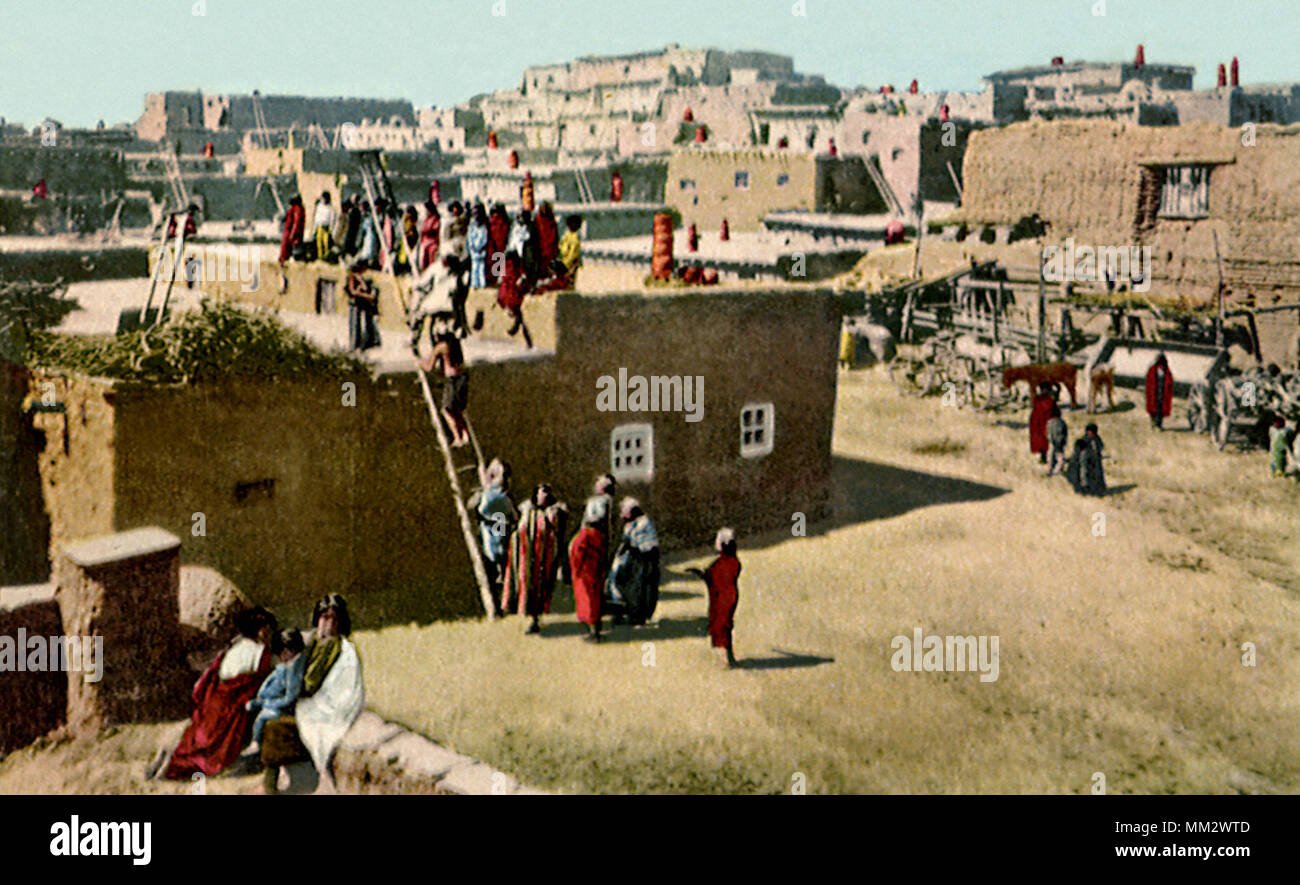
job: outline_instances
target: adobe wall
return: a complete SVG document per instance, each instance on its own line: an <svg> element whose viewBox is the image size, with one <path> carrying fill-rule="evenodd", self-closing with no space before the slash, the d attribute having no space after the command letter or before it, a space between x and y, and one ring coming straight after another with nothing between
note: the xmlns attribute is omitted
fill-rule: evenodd
<svg viewBox="0 0 1300 885"><path fill-rule="evenodd" d="M43 443L37 456L41 480L41 496L49 521L50 541L105 534L114 530L116 434L116 382L53 373L39 372L32 379L31 394L38 399L48 390L66 409L65 413L37 412L30 418L39 443Z"/></svg>
<svg viewBox="0 0 1300 885"><path fill-rule="evenodd" d="M287 262L282 270L276 260L265 260L260 264L256 284L247 291L238 279L203 282L204 291L213 297L244 302L274 309L304 313L330 313L346 317L348 310L348 300L345 293L346 271L343 265L324 262ZM407 327L398 293L400 284L403 299L412 297L409 278L396 279L391 275L369 270L363 276L377 288L379 295L378 325L381 329L401 334ZM525 300L523 313L535 346L543 350L553 350L556 342L554 294L529 295ZM512 338L505 333L512 323L503 310L496 305L496 289L472 290L466 309L468 318L473 320L475 312L481 310L484 315L484 328L478 333L489 339L521 341L519 337ZM333 311L323 302L318 311L317 294L322 281L334 284ZM278 246L263 246L263 256L278 258ZM187 259L204 254L200 246L186 250ZM282 272L289 285L281 292Z"/></svg>
<svg viewBox="0 0 1300 885"><path fill-rule="evenodd" d="M0 188L29 190L43 177L51 193L56 195L79 194L98 196L101 190L118 191L128 186L125 162L121 151L98 148L80 148L53 146L0 145Z"/></svg>
<svg viewBox="0 0 1300 885"><path fill-rule="evenodd" d="M1201 300L1213 298L1218 283L1213 234L1217 230L1229 285L1238 297L1253 291L1265 305L1278 298L1295 299L1300 280L1295 243L1300 242L1300 127L1258 126L1255 146L1242 145L1242 130L1202 124L1171 127L1144 127L1108 122L1029 122L972 134L967 151L964 202L955 217L974 223L1010 224L1034 212L1050 223L1049 238L1057 243L1072 235L1078 243L1110 245L1151 244L1155 278L1153 291ZM1210 175L1207 218L1195 220L1158 219L1151 230L1137 230L1143 162L1217 162Z"/></svg>
<svg viewBox="0 0 1300 885"><path fill-rule="evenodd" d="M762 229L762 218L775 210L815 210L817 203L817 162L814 156L790 152L730 151L687 150L674 153L669 160L664 202L680 213L684 227L694 223L703 231L717 231L725 217L732 231L756 231ZM735 174L741 171L749 172L749 186L744 189L736 187ZM694 181L695 187L682 189L681 180ZM789 176L785 185L778 185L778 177Z"/></svg>
<svg viewBox="0 0 1300 885"><path fill-rule="evenodd" d="M32 422L23 409L23 402L30 388L27 369L0 359L0 586L31 584L46 581L49 573L47 554L50 526L43 502L38 457L45 444L43 435L32 426Z"/></svg>
<svg viewBox="0 0 1300 885"><path fill-rule="evenodd" d="M84 656L84 637L96 637L100 647L97 660L80 660L80 669L67 669L67 726L73 734L92 734L112 724L166 720L183 717L189 708L190 674L187 670L181 634L179 602L179 538L156 527L141 527L136 530L61 543L55 560L56 594L64 635L80 638Z"/></svg>
<svg viewBox="0 0 1300 885"><path fill-rule="evenodd" d="M572 478L564 478L585 493L595 475L608 469L610 430L623 423L649 423L654 426L654 480L619 490L642 498L668 547L708 545L716 529L725 523L744 533L790 526L793 512L804 512L811 523L828 515L839 312L829 293L817 289L771 293L715 292L665 297L561 295L557 303L559 334L555 372L556 413L568 417L563 449ZM680 413L603 413L596 410L597 379L622 368L630 374L704 376L705 405L703 421L688 424ZM739 424L742 405L772 401L776 418L774 451L756 460L739 455Z"/></svg>
<svg viewBox="0 0 1300 885"><path fill-rule="evenodd" d="M344 405L342 382L312 379L171 386L76 381L63 392L70 405L70 455L62 454L60 435L51 435L40 461L55 540L155 524L181 538L180 561L211 566L289 622L305 620L312 601L328 591L349 594L359 623L378 624L482 614L429 415L413 373L357 378L355 405ZM665 548L705 546L723 523L743 533L788 527L796 511L813 522L828 515L839 313L830 293L814 289L773 293L749 291L670 295L550 296L559 332L555 355L470 365L470 413L485 454L512 462L516 499L544 480L578 513L595 477L610 469L610 431L624 423L651 423L654 431L655 473L650 482L626 483L619 493L638 495L657 523ZM689 424L680 412L626 413L596 411L597 378L624 368L631 374L704 376L704 420ZM752 460L739 456L739 410L751 402L772 402L776 414L775 450Z"/></svg>
<svg viewBox="0 0 1300 885"><path fill-rule="evenodd" d="M61 726L65 721L67 678L64 673L55 671L37 672L0 672L0 756L26 745ZM10 637L17 643L20 629L25 630L27 636L60 636L63 632L59 609L51 586L47 588L6 588L0 591L0 636Z"/></svg>

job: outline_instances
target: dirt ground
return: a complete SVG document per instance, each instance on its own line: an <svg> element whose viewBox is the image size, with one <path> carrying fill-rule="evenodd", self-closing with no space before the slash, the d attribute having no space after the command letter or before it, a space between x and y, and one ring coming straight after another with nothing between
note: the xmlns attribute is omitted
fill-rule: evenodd
<svg viewBox="0 0 1300 885"><path fill-rule="evenodd" d="M561 596L540 637L524 636L519 618L394 627L357 633L369 705L377 712L543 789L576 792L814 793L1086 793L1102 773L1109 793L1274 793L1300 790L1299 709L1294 688L1300 667L1300 548L1295 544L1300 486L1269 475L1264 451L1215 451L1207 438L1186 432L1179 400L1166 433L1152 431L1133 391L1121 391L1118 411L1098 416L1111 494L1101 499L1080 498L1029 455L1024 413L981 414L896 395L882 369L841 373L835 438L837 515L800 538L787 531L740 539L741 593L736 629L738 670L714 668L704 635L704 587L682 569L707 562L706 549L668 558L657 624L642 631L617 627L601 645L582 643L569 600ZM143 783L139 773L171 726L133 726L90 743L28 748L0 761L0 792L185 792L192 785ZM999 636L999 679L983 683L974 672L897 672L890 666L892 638L922 633ZM208 792L246 791L254 778L209 780ZM1065 413L1072 439L1089 419L1082 411ZM1243 663L1245 643L1253 644L1255 666Z"/></svg>
<svg viewBox="0 0 1300 885"><path fill-rule="evenodd" d="M1112 494L1101 500L1078 497L1029 455L1024 414L982 415L896 395L882 370L842 373L836 436L838 516L801 538L784 533L741 540L741 598L736 630L740 670L711 668L705 637L703 587L681 572L706 561L704 553L672 560L656 629L617 631L600 647L580 643L572 615L556 616L541 639L522 636L519 620L392 628L361 636L370 699L378 711L545 789L579 792L784 792L801 782L809 792L1087 792L1102 772L1109 793L1294 792L1300 758L1292 737L1300 724L1294 690L1300 632L1296 484L1269 477L1264 452L1216 452L1206 438L1183 431L1181 400L1169 432L1154 433L1130 390L1115 413L1098 416ZM891 639L919 627L926 633L1000 636L1000 676L982 683L977 674L896 672L890 667ZM1074 435L1088 420L1077 411L1066 416ZM1254 643L1256 666L1243 665L1243 643Z"/></svg>

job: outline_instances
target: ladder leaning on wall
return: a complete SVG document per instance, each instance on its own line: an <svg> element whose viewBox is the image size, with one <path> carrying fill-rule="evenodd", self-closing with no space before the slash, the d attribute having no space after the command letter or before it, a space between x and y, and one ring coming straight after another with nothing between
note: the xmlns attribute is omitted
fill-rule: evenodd
<svg viewBox="0 0 1300 885"><path fill-rule="evenodd" d="M445 426L434 398L427 374L419 362L418 341L412 340L412 349L423 397L435 430L451 492L485 612L489 619L495 618L496 608L474 525L466 505L466 498L460 478L461 474L473 471L482 486L486 471L480 446L468 414L463 416L472 444L473 462L457 464L449 436L449 429ZM397 205L378 148L351 151L361 169L363 186L371 208L371 219L381 240L383 228L375 207L377 197L383 197L391 207ZM417 304L404 293L402 279L395 274L396 248L387 250L383 270L393 276L397 298L408 320ZM394 225L395 238L403 236L400 229Z"/></svg>

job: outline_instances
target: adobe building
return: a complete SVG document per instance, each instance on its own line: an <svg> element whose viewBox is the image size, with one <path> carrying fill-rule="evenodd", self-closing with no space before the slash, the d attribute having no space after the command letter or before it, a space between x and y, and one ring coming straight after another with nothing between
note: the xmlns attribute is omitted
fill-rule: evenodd
<svg viewBox="0 0 1300 885"><path fill-rule="evenodd" d="M689 150L672 153L668 162L665 202L679 214L685 226L695 223L700 230L717 231L725 218L731 230L741 232L762 230L762 221L769 213L785 210L869 214L887 211L886 205L871 180L861 157L842 158L785 151L759 150L728 151Z"/></svg>
<svg viewBox="0 0 1300 885"><path fill-rule="evenodd" d="M1090 246L1152 247L1152 294L1183 298L1194 304L1212 304L1218 285L1217 235L1230 308L1240 305L1266 307L1300 301L1300 126L1259 125L1252 131L1206 124L1159 128L1107 121L1031 122L972 133L966 154L963 206L946 220L971 225L1011 225L1035 213L1049 225L1045 242L1062 243L1068 238ZM1296 330L1296 311L1260 316L1265 358L1293 363L1292 343Z"/></svg>
<svg viewBox="0 0 1300 885"><path fill-rule="evenodd" d="M261 119L259 123L252 95L207 95L196 91L172 91L146 94L144 111L135 126L138 138L155 142L185 136L208 136L223 133L234 137L237 143L246 131L264 127L268 129L305 128L313 124L329 129L348 123L359 124L363 120L399 121L408 126L415 125L415 112L411 102L404 100L353 98L320 98L301 96L257 95Z"/></svg>
<svg viewBox="0 0 1300 885"><path fill-rule="evenodd" d="M323 592L346 592L362 625L479 615L481 606L427 406L408 366L379 367L373 376L161 385L51 373L32 379L32 390L50 380L62 411L33 415L17 463L40 476L41 493L27 503L31 518L8 516L19 563L65 539L155 525L181 538L180 562L210 566L234 581L250 598L300 618ZM712 287L671 294L547 295L528 298L524 311L538 348L527 351L505 335L506 319L488 290L474 292L469 311L484 310L487 323L467 344L471 382L470 415L486 457L501 456L514 466L512 494L519 501L539 482L550 482L576 518L596 476L609 470L620 478L620 493L641 498L667 549L705 546L722 524L745 534L788 527L795 511L814 522L829 515L839 304L832 291L810 288L727 291ZM304 312L346 312L340 269L325 264L291 265L289 290L280 296L276 264L267 262L257 292L242 294L239 283L209 283L209 292ZM665 401L654 411L601 411L597 401L602 376L662 378ZM375 275L380 288L380 319L387 335L406 335L390 278ZM702 411L674 393L687 378L702 382Z"/></svg>

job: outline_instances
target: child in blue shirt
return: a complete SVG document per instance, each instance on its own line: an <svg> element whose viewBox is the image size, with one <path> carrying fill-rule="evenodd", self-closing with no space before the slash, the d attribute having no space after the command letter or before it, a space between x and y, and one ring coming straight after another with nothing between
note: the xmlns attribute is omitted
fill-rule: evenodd
<svg viewBox="0 0 1300 885"><path fill-rule="evenodd" d="M248 702L247 709L257 711L252 732L252 742L259 745L263 729L268 721L293 713L292 709L302 689L307 656L303 655L304 641L298 629L286 629L278 635L276 644L280 662L259 688L256 698Z"/></svg>

